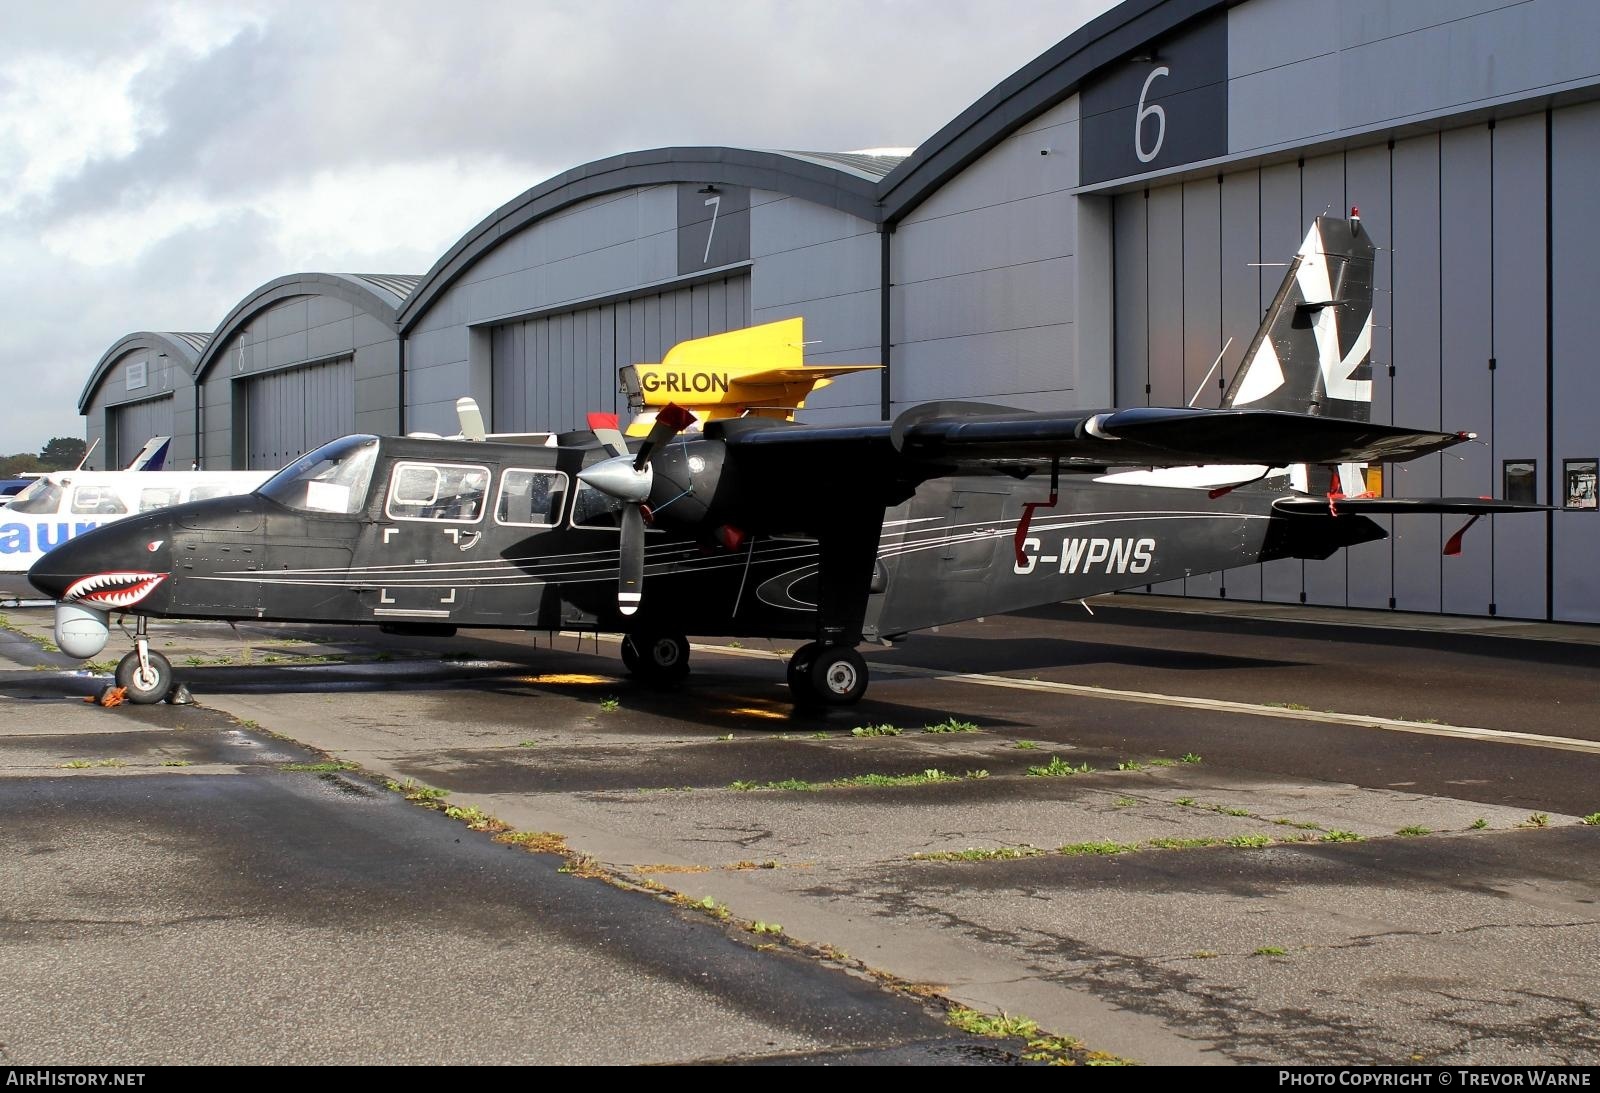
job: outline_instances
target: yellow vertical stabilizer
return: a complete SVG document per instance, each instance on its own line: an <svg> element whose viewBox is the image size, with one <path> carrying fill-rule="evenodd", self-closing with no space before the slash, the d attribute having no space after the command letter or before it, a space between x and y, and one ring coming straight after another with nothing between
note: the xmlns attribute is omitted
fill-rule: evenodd
<svg viewBox="0 0 1600 1093"><path fill-rule="evenodd" d="M675 403L692 411L701 421L728 417L757 416L791 420L813 391L829 384L836 377L858 372L880 370L880 365L805 365L803 319L796 317L678 343L666 353L661 363L637 363L618 370L620 384L636 419L628 428L629 435L643 435L654 421L653 408Z"/></svg>

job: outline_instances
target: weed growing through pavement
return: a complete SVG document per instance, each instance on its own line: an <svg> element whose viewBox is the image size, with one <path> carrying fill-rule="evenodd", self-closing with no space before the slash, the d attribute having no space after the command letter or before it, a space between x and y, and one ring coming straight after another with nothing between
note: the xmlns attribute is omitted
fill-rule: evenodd
<svg viewBox="0 0 1600 1093"><path fill-rule="evenodd" d="M402 793L407 801L426 802L438 801L448 796L450 791L420 784L409 778L402 782L398 782L392 779L386 780L385 785L388 790Z"/></svg>
<svg viewBox="0 0 1600 1093"><path fill-rule="evenodd" d="M956 851L923 852L912 854L911 859L915 861L954 862L972 862L1006 860L1014 860L1039 856L1045 853L1042 849L1028 845L991 848L972 848Z"/></svg>
<svg viewBox="0 0 1600 1093"><path fill-rule="evenodd" d="M974 733L980 731L978 726L973 722L958 720L953 716L949 716L943 721L923 726L922 732L933 734L964 733Z"/></svg>
<svg viewBox="0 0 1600 1093"><path fill-rule="evenodd" d="M799 779L788 779L763 783L751 781L736 781L730 784L729 789L742 792L785 790L810 792L831 788L870 787L900 787L966 780L976 780L988 777L988 770L970 770L960 775L944 772L934 767L918 773L898 775L872 773L835 779L823 782L815 782Z"/></svg>
<svg viewBox="0 0 1600 1093"><path fill-rule="evenodd" d="M1027 767L1027 775L1039 777L1064 777L1082 774L1091 773L1093 769L1086 762L1076 766L1063 760L1057 756L1052 756L1048 764Z"/></svg>
<svg viewBox="0 0 1600 1093"><path fill-rule="evenodd" d="M902 730L891 724L885 723L883 724L859 726L852 728L851 735L858 738L896 736L902 735Z"/></svg>

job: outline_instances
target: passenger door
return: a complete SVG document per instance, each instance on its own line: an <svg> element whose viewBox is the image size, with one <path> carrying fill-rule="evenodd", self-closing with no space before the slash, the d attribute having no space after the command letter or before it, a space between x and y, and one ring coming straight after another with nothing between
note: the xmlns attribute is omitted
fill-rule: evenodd
<svg viewBox="0 0 1600 1093"><path fill-rule="evenodd" d="M471 623L474 587L483 577L484 563L496 557L486 541L486 510L492 473L486 465L418 460L398 460L391 469L381 509L364 534L360 565L351 576L359 581L363 604L378 621L407 621L466 625Z"/></svg>

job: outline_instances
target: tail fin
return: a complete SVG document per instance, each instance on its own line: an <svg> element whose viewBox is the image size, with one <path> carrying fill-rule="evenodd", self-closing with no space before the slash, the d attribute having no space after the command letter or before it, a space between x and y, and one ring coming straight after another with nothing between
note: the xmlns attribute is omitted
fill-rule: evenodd
<svg viewBox="0 0 1600 1093"><path fill-rule="evenodd" d="M1349 220L1322 216L1315 220L1286 274L1224 397L1222 406L1287 411L1366 422L1371 420L1371 364L1374 246L1362 226L1357 209L1352 208ZM1345 464L1336 468L1291 467L1291 484L1296 490L1334 496L1362 496L1367 492L1363 464Z"/></svg>
<svg viewBox="0 0 1600 1093"><path fill-rule="evenodd" d="M164 469L165 461L169 453L171 441L171 436L155 436L148 440L125 469L131 471L158 471Z"/></svg>
<svg viewBox="0 0 1600 1093"><path fill-rule="evenodd" d="M1372 393L1371 362L1374 246L1362 226L1356 209L1349 219L1318 217L1306 236L1224 396L1223 406L1287 411L1369 422Z"/></svg>

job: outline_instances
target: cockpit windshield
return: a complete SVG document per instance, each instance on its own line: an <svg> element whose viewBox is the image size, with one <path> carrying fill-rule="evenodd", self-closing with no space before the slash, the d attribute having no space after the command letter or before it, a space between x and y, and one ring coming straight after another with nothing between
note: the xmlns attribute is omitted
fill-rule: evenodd
<svg viewBox="0 0 1600 1093"><path fill-rule="evenodd" d="M257 492L287 507L302 511L353 515L364 510L369 486L377 459L379 439L370 435L352 435L333 441L303 456L276 474L259 488Z"/></svg>
<svg viewBox="0 0 1600 1093"><path fill-rule="evenodd" d="M8 507L10 511L32 514L55 514L60 506L63 494L62 488L47 478L39 478L12 499Z"/></svg>

